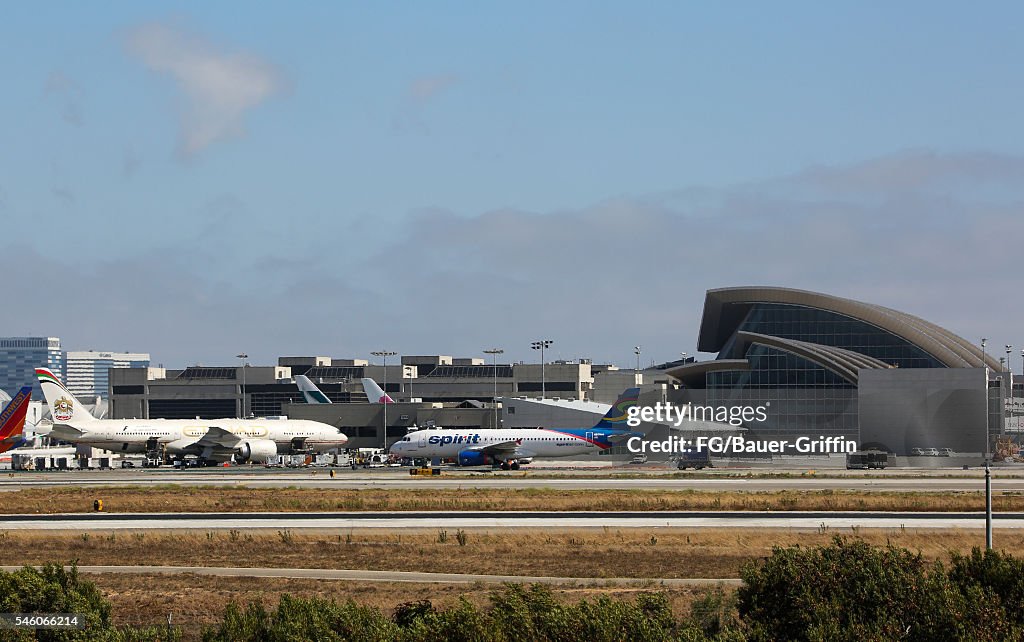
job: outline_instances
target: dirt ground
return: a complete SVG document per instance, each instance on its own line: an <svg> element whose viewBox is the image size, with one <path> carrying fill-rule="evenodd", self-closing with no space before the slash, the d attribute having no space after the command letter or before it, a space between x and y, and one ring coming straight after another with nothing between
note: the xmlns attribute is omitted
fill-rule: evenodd
<svg viewBox="0 0 1024 642"><path fill-rule="evenodd" d="M585 529L565 531L519 529L502 531L470 530L460 536L458 531L382 531L374 529L333 532L288 531L124 532L61 533L14 531L0 532L0 543L7 559L29 564L78 561L80 565L151 565L351 569L598 578L736 578L744 563L769 556L774 546L827 544L836 533L880 545L890 543L917 551L929 559L944 559L951 550L966 552L984 542L981 530L889 529L821 529L814 531L755 529L665 529ZM1024 534L999 531L996 541L999 548L1018 552L1024 545Z"/></svg>

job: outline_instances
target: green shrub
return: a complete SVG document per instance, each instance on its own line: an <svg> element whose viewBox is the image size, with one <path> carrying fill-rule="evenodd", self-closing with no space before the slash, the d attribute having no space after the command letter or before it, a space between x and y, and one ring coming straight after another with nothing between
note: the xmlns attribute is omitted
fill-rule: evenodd
<svg viewBox="0 0 1024 642"><path fill-rule="evenodd" d="M111 606L94 584L81 577L75 564L66 569L60 564L48 564L40 568L26 567L14 572L0 572L0 613L23 613L76 614L85 619L85 628L75 629L0 630L0 640L39 640L44 642L81 640L115 642L145 642L157 640L180 640L180 630L162 627L148 628L114 628L111 623Z"/></svg>
<svg viewBox="0 0 1024 642"><path fill-rule="evenodd" d="M987 640L1024 639L1024 629L1020 628L1022 586L1018 580L1021 562L995 554L983 555L976 551L970 558L954 557L953 568L948 575L941 564L926 565L920 555L891 546L880 548L836 537L830 546L808 549L799 547L777 548L763 563L746 565L741 573L745 584L738 591L738 611L750 638L772 640L857 640L870 639L935 640Z"/></svg>
<svg viewBox="0 0 1024 642"><path fill-rule="evenodd" d="M203 640L228 642L241 641L265 641L270 642L342 640L360 642L388 641L398 639L399 628L376 609L359 605L352 601L342 603L318 598L299 598L283 594L275 611L269 612L259 603L250 603L244 611L234 603L228 605L221 626L205 631Z"/></svg>

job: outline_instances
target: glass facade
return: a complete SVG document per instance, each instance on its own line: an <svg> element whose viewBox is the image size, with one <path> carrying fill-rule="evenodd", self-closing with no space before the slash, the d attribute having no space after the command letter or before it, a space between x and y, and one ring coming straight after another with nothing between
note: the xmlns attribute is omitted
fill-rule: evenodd
<svg viewBox="0 0 1024 642"><path fill-rule="evenodd" d="M706 376L708 403L712 405L767 405L767 421L746 426L754 433L770 436L799 435L857 437L859 430L857 392L856 386L834 372L812 361L778 348L741 342L734 333L719 352L718 359L746 359L750 364L750 371L732 370L708 372ZM892 333L860 320L830 311L789 304L757 303L752 306L737 330L845 349L873 357L898 368L943 368L943 364L917 346Z"/></svg>
<svg viewBox="0 0 1024 642"><path fill-rule="evenodd" d="M94 398L99 397L105 399L109 398L109 369L114 368L148 368L150 363L150 355L146 353L123 353L86 351L78 352L70 351L65 354L65 384L72 393L87 403L91 403Z"/></svg>
<svg viewBox="0 0 1024 642"><path fill-rule="evenodd" d="M738 330L842 348L863 354L901 368L928 368L945 367L941 362L910 342L887 331L862 321L833 312L800 306L774 303L770 304L755 304L740 325ZM734 346L735 336L723 349L718 358L724 358Z"/></svg>
<svg viewBox="0 0 1024 642"><path fill-rule="evenodd" d="M857 391L854 385L830 371L806 359L772 347L751 344L746 356L752 365L750 371L714 371L707 374L707 404L714 406L766 406L766 421L748 425L748 429L760 436L809 435L856 437L858 429Z"/></svg>
<svg viewBox="0 0 1024 642"><path fill-rule="evenodd" d="M33 398L42 399L41 389L35 376L35 368L46 367L63 379L65 375L64 360L64 353L61 349L60 339L55 337L0 337L0 389L13 397L22 386L33 385Z"/></svg>

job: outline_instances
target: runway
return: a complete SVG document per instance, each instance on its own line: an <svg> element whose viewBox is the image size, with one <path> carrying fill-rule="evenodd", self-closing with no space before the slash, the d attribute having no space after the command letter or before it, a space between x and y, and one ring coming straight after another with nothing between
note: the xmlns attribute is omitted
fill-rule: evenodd
<svg viewBox="0 0 1024 642"><path fill-rule="evenodd" d="M426 529L451 528L474 529L550 528L559 529L597 528L734 528L784 529L859 528L972 529L984 527L984 515L980 513L865 512L830 512L806 511L796 512L740 511L714 512L677 511L669 512L542 512L469 511L453 513L435 512L396 512L385 513L362 512L334 513L154 513L101 513L37 515L25 514L0 516L0 530L55 530L68 531L154 530L297 529L337 530L364 529ZM1024 513L995 513L994 527L1000 529L1024 529Z"/></svg>
<svg viewBox="0 0 1024 642"><path fill-rule="evenodd" d="M58 472L52 473L15 473L0 477L0 491L13 491L27 488L120 486L131 487L160 485L263 488L407 489L524 489L595 490L610 489L727 491L836 490L903 492L947 492L982 491L984 482L981 471L944 470L945 476L939 476L933 471L915 477L905 472L830 476L773 476L762 473L726 473L721 476L690 476L668 477L642 473L627 477L578 473L561 476L531 476L530 472L505 474L446 473L438 477L411 477L406 470L354 471L340 470L332 480L326 470L283 471L235 470L204 471L140 470ZM993 477L993 492L1024 492L1024 480L1016 471L1000 474L998 470Z"/></svg>
<svg viewBox="0 0 1024 642"><path fill-rule="evenodd" d="M222 577L313 579L375 582L432 583L454 584L485 583L520 583L569 584L585 586L701 586L722 584L739 585L741 580L734 578L709 579L701 578L670 579L632 578L593 578L468 574L413 572L372 570L217 567L155 566L77 566L79 572L87 574L138 574L147 575L166 574L170 575L185 574ZM10 572L20 570L19 566L0 566L0 570Z"/></svg>

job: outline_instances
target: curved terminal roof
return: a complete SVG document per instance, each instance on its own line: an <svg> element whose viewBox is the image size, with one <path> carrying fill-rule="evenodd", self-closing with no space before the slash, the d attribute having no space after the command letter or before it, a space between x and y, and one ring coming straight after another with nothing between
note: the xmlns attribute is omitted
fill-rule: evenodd
<svg viewBox="0 0 1024 642"><path fill-rule="evenodd" d="M743 343L762 345L779 349L793 354L815 363L833 372L856 385L858 381L858 370L864 368L886 369L892 366L878 359L845 349L813 343L748 332L739 332L736 337Z"/></svg>
<svg viewBox="0 0 1024 642"><path fill-rule="evenodd" d="M943 328L917 317L885 307L819 293L796 289L761 286L714 289L707 292L697 349L702 352L718 352L736 331L753 305L760 303L788 304L837 313L877 327L916 345L946 366L951 368L983 367L983 356L980 348ZM984 362L995 371L999 368L998 362L993 355L988 355Z"/></svg>
<svg viewBox="0 0 1024 642"><path fill-rule="evenodd" d="M706 361L690 362L678 367L666 370L666 374L681 381L686 387L704 387L706 373L711 371L726 370L750 370L750 362L745 359L718 359Z"/></svg>

